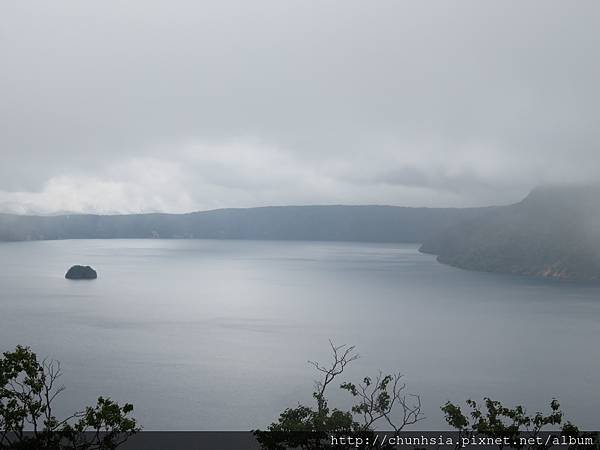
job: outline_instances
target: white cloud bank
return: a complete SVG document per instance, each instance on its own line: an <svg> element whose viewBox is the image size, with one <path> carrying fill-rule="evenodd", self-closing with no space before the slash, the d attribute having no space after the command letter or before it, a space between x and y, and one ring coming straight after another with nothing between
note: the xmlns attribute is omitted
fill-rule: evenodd
<svg viewBox="0 0 600 450"><path fill-rule="evenodd" d="M131 0L119 3L64 1L41 3L24 0L0 4L0 99L0 210L50 213L60 211L95 212L183 211L276 204L372 203L417 206L463 206L508 203L518 200L540 183L600 181L600 61L597 54L599 1L535 1L523 3L464 1L459 4L434 2L360 1L307 2L303 0L225 0L221 2Z"/></svg>

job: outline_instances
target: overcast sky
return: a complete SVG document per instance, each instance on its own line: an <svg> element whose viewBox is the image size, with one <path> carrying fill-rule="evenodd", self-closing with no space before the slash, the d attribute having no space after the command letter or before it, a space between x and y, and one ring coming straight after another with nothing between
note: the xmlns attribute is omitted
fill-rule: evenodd
<svg viewBox="0 0 600 450"><path fill-rule="evenodd" d="M22 212L98 212L183 211L276 204L387 204L417 206L464 206L516 202L537 184L594 180L600 178L600 1L503 1L263 1L72 1L32 2L21 0L0 3L0 209Z"/></svg>

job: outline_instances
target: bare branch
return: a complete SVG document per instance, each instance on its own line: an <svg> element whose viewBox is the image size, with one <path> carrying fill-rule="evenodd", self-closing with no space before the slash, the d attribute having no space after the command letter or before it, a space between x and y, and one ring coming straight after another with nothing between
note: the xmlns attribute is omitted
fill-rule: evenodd
<svg viewBox="0 0 600 450"><path fill-rule="evenodd" d="M318 402L320 412L326 407L325 392L328 386L335 378L341 374L349 363L358 359L359 355L355 351L355 346L350 346L344 345L336 346L330 339L329 342L333 355L333 360L330 366L324 366L314 361L309 361L307 362L325 375L321 380L315 380L315 391L314 395Z"/></svg>
<svg viewBox="0 0 600 450"><path fill-rule="evenodd" d="M378 421L383 420L397 432L401 431L406 425L411 425L423 419L420 397L416 395L409 395L415 399L414 403L409 404L403 392L407 386L401 382L402 374L385 375L380 371L374 381L367 376L358 386L350 385L352 394L359 399L359 403L353 407L353 412L362 414L363 422L363 428L367 430L372 429ZM398 424L392 419L398 406L401 411L401 419Z"/></svg>

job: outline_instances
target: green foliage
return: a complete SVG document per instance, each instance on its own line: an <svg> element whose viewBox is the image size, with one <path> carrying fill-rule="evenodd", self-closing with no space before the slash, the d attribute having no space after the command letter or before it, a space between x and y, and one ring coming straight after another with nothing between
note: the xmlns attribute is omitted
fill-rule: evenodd
<svg viewBox="0 0 600 450"><path fill-rule="evenodd" d="M354 421L351 413L334 409L330 411L325 402L323 409L316 409L302 405L284 410L280 415L277 421L268 426L267 431L254 431L257 439L265 449L285 449L290 448L313 449L323 448L323 442L326 442L331 435L338 436L343 436L356 433L360 430L359 424Z"/></svg>
<svg viewBox="0 0 600 450"><path fill-rule="evenodd" d="M420 399L417 395L412 397L417 400L411 405L403 394L406 385L400 382L402 376L398 373L393 375L384 375L380 372L376 378L366 377L358 384L343 382L339 387L347 392L357 401L349 412L330 408L327 397L327 389L343 372L347 364L357 359L359 355L354 352L354 347L336 346L330 342L333 358L331 365L325 366L309 361L322 375L321 379L315 382L315 390L312 395L317 404L313 407L299 404L296 408L288 408L281 413L277 421L268 426L266 431L255 431L258 440L264 449L282 449L291 448L312 449L329 448L328 443L332 437L358 436L373 443L376 424L381 421L385 423L387 428L398 432L408 425L413 424L422 419ZM397 423L398 416L402 417ZM335 448L344 448L342 445ZM354 444L347 447L353 448Z"/></svg>
<svg viewBox="0 0 600 450"><path fill-rule="evenodd" d="M56 361L38 361L37 355L27 347L17 346L13 352L5 352L0 360L0 449L71 449L75 450L114 449L139 430L136 421L129 415L134 411L131 404L120 405L109 398L100 397L95 406L86 408L82 411L63 419L56 418L52 410L55 399L65 388L56 384L61 375L60 364Z"/></svg>
<svg viewBox="0 0 600 450"><path fill-rule="evenodd" d="M347 364L357 359L358 355L354 353L354 347L335 346L330 342L333 355L333 363L325 366L309 361L322 375L321 379L315 382L314 406L299 405L295 408L287 408L280 415L277 421L268 426L266 431L254 431L262 448L276 450L294 448L307 449L318 449L331 448L334 440L336 448L357 448L357 441L360 448L397 448L389 441L375 440L377 425L382 422L386 430L393 430L395 434L422 419L420 397L404 395L405 384L401 383L402 375L398 373L384 375L381 371L377 377L364 377L360 383L344 382L338 387L350 394L355 401L350 411L331 409L327 399L327 389L344 371ZM471 399L466 402L469 411L464 413L460 406L449 402L441 407L447 423L458 432L458 438L452 436L457 450L473 440L477 444L482 437L500 447L534 450L545 450L555 445L566 445L568 450L598 450L591 442L596 442L597 436L581 433L577 427L569 422L564 422L559 402L554 398L550 403L550 411L545 414L538 412L530 416L522 406L509 408L490 398L485 398L481 405ZM543 440L540 434L550 428L550 441ZM563 437L577 438L564 443Z"/></svg>
<svg viewBox="0 0 600 450"><path fill-rule="evenodd" d="M537 412L533 415L528 415L524 407L519 405L511 409L504 406L498 401L485 397L482 406L470 399L465 402L470 411L466 415L458 405L448 402L441 408L445 415L445 419L448 424L459 432L460 439L464 438L468 439L475 435L489 438L500 439L499 448L506 446L519 449L525 448L539 450L544 450L552 446L552 441L547 441L541 443L535 439L547 426L551 427L551 431L559 430L558 435L575 437L580 436L579 428L569 422L563 422L563 413L560 408L559 402L554 398L550 403L550 410L548 414ZM533 439L527 443L519 438L525 436ZM548 446L545 442L549 442Z"/></svg>
<svg viewBox="0 0 600 450"><path fill-rule="evenodd" d="M405 426L413 424L422 419L420 396L410 395L413 399L412 403L407 402L407 398L403 394L406 385L400 382L403 376L399 373L384 375L380 371L378 376L374 379L370 377L365 377L362 382L356 385L347 381L341 385L341 389L348 391L358 402L351 409L352 413L362 417L361 431L371 431L379 420L386 422L386 427L396 432L402 430ZM393 412L398 406L404 415L402 421L398 424L394 421Z"/></svg>
<svg viewBox="0 0 600 450"><path fill-rule="evenodd" d="M600 281L600 227L595 226L600 220L600 186L568 186L549 186L535 189L522 201L516 204L489 209L478 216L449 226L440 233L431 235L420 249L424 252L437 255L440 262L471 270L553 278L567 280Z"/></svg>

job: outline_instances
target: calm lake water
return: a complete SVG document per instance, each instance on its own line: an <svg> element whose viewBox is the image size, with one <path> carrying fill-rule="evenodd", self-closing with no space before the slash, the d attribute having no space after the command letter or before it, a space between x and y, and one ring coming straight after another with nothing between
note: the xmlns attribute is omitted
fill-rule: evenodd
<svg viewBox="0 0 600 450"><path fill-rule="evenodd" d="M103 395L134 403L136 416L146 430L242 430L266 426L286 407L310 401L315 373L306 360L329 361L328 340L356 345L362 357L350 366L345 379L357 380L378 370L403 372L409 392L420 394L427 420L420 424L420 429L441 429L444 420L439 408L447 400L458 401L487 395L510 404L523 403L532 411L546 407L552 396L560 400L568 418L588 428L600 428L600 285L564 283L464 271L438 264L432 256L419 254L416 245L363 244L359 243L184 240L77 240L0 244L0 342L3 351L24 343L40 354L60 360L64 371L63 382L67 387L59 402L62 412L73 411ZM99 278L93 281L68 281L63 275L72 264L90 264L98 270ZM334 391L331 402L348 407L348 397Z"/></svg>

